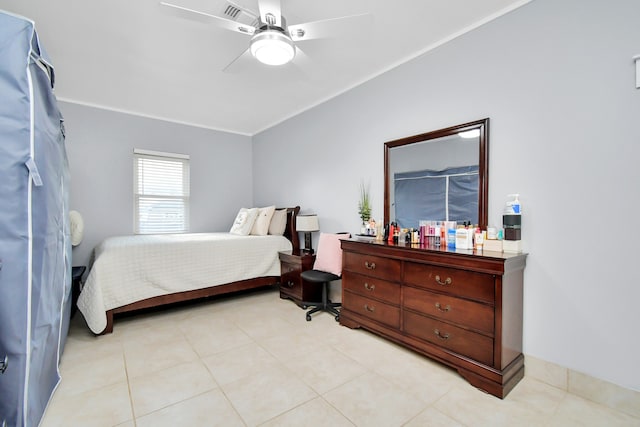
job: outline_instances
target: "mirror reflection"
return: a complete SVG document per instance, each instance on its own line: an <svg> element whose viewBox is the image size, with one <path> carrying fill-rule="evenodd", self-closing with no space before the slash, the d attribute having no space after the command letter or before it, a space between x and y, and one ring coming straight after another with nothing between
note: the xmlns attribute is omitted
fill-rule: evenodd
<svg viewBox="0 0 640 427"><path fill-rule="evenodd" d="M396 222L400 228L418 228L419 220L433 220L467 222L486 227L487 210L486 206L487 194L488 119L477 121L385 143L385 223Z"/></svg>

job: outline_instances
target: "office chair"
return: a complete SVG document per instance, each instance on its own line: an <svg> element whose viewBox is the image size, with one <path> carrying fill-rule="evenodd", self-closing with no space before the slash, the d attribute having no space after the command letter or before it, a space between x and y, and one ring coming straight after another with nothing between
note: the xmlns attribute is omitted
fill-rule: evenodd
<svg viewBox="0 0 640 427"><path fill-rule="evenodd" d="M306 320L311 322L313 313L324 311L331 313L335 316L335 320L338 321L340 312L335 308L341 306L341 303L335 303L330 301L328 297L329 285L331 281L340 280L342 272L342 252L340 240L350 238L350 233L339 233L335 234L321 233L318 245L315 262L312 270L308 270L301 273L302 279L314 284L320 284L322 287L322 302L302 302L303 306L314 307L306 312Z"/></svg>

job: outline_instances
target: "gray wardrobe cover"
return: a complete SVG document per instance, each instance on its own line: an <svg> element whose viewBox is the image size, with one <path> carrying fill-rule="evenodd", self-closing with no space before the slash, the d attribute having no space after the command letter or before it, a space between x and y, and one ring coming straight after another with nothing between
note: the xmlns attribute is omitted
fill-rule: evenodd
<svg viewBox="0 0 640 427"><path fill-rule="evenodd" d="M59 360L67 334L70 305L71 271L68 207L68 170L61 116L53 92L53 69L39 43L32 21L0 11L0 302L0 362L7 355L8 362L5 373L0 374L0 426L4 420L8 426L37 426L59 380Z"/></svg>

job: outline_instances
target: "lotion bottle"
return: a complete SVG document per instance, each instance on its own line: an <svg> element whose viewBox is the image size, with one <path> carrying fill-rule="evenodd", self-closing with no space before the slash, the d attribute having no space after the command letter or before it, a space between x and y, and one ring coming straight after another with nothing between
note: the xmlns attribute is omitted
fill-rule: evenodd
<svg viewBox="0 0 640 427"><path fill-rule="evenodd" d="M484 240L484 232L479 228L481 227L477 227L475 230L475 234L474 238L475 248L479 250L483 250Z"/></svg>
<svg viewBox="0 0 640 427"><path fill-rule="evenodd" d="M519 194L509 194L508 197L513 197L514 199L506 202L505 208L504 211L505 214L511 214L520 215L521 213L521 204L519 200Z"/></svg>

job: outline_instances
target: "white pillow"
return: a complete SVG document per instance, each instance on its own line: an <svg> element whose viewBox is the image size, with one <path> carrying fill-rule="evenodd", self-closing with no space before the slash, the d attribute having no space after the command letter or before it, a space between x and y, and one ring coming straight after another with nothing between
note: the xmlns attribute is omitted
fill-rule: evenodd
<svg viewBox="0 0 640 427"><path fill-rule="evenodd" d="M238 213L231 228L230 233L238 235L247 235L249 234L258 215L259 211L257 208L248 209L244 208L241 208Z"/></svg>
<svg viewBox="0 0 640 427"><path fill-rule="evenodd" d="M271 222L268 230L268 234L283 236L287 223L287 209L281 209L279 210L275 210L271 219Z"/></svg>
<svg viewBox="0 0 640 427"><path fill-rule="evenodd" d="M272 218L275 210L275 206L268 206L270 207L258 208L259 212L256 220L251 230L250 235L256 235L263 236L267 235Z"/></svg>

